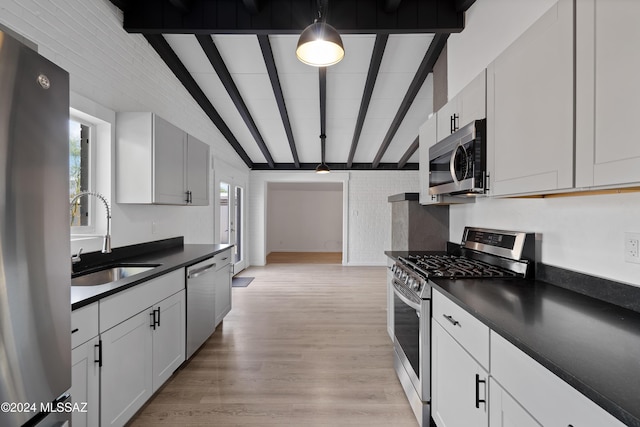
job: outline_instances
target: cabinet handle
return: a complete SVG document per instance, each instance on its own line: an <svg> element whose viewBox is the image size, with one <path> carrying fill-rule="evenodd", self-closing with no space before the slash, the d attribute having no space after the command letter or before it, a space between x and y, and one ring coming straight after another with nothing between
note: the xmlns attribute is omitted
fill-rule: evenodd
<svg viewBox="0 0 640 427"><path fill-rule="evenodd" d="M480 399L480 383L485 384L486 384L486 380L481 380L478 373L475 375L476 379L476 408L480 409L479 408L480 403L484 403L486 408L486 399Z"/></svg>
<svg viewBox="0 0 640 427"><path fill-rule="evenodd" d="M160 307L157 308L157 313L156 326L160 327ZM155 309L154 311L156 311Z"/></svg>
<svg viewBox="0 0 640 427"><path fill-rule="evenodd" d="M456 320L450 315L443 314L443 317L446 319L455 326L461 326L460 322Z"/></svg>
<svg viewBox="0 0 640 427"><path fill-rule="evenodd" d="M450 116L450 133L452 134L459 129L458 124L459 119L459 115L458 114L454 114Z"/></svg>
<svg viewBox="0 0 640 427"><path fill-rule="evenodd" d="M186 198L185 202L188 204L191 204L192 202L192 193L189 189L187 192L186 190Z"/></svg>
<svg viewBox="0 0 640 427"><path fill-rule="evenodd" d="M151 318L151 322L150 326L154 331L156 328L156 315L155 317L156 312L157 311L153 310L152 311L150 314Z"/></svg>
<svg viewBox="0 0 640 427"><path fill-rule="evenodd" d="M73 334L79 331L79 328L76 328L72 330L71 333L72 334Z"/></svg>
<svg viewBox="0 0 640 427"><path fill-rule="evenodd" d="M100 368L101 366L102 368L102 340L99 340L99 344L93 346L98 349L98 360L94 360L94 363L98 363Z"/></svg>

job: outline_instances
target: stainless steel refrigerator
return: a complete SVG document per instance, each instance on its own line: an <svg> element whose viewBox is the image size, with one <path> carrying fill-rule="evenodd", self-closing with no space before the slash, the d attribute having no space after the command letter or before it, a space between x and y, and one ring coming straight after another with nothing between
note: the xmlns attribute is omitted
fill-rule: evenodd
<svg viewBox="0 0 640 427"><path fill-rule="evenodd" d="M62 426L71 418L62 403L71 385L70 297L69 188L69 80L68 73L0 30L0 406L0 426L9 427L25 425Z"/></svg>

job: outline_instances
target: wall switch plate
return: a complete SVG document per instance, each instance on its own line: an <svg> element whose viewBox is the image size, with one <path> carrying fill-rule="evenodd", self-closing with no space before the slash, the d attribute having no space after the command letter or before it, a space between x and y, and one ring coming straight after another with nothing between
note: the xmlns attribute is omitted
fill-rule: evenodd
<svg viewBox="0 0 640 427"><path fill-rule="evenodd" d="M625 235L625 244L624 248L625 254L625 262L636 263L640 263L640 233L634 233L626 232Z"/></svg>

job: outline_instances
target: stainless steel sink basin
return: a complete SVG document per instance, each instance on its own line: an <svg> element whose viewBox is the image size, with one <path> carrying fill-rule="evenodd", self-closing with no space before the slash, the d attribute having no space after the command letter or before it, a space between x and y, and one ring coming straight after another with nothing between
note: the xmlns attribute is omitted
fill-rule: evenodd
<svg viewBox="0 0 640 427"><path fill-rule="evenodd" d="M138 274L148 271L158 266L158 264L147 264L143 265L139 264L120 264L107 267L101 270L95 271L75 277L72 277L71 282L71 286L95 286L109 283Z"/></svg>

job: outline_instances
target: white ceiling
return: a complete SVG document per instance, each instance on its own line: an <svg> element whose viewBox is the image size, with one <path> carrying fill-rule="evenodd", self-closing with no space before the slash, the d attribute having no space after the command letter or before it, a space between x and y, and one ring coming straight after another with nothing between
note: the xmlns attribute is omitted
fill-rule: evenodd
<svg viewBox="0 0 640 427"><path fill-rule="evenodd" d="M212 35L213 40L231 75L275 163L293 163L293 158L259 44L257 35ZM433 38L433 34L391 34L388 40L354 158L355 163L372 163L425 54ZM342 35L346 57L339 63L327 69L327 89L326 162L347 163L375 41L375 35ZM285 101L300 163L320 163L320 137L319 77L317 68L306 65L297 60L295 51L298 35L270 35L269 39ZM267 163L265 158L218 76L194 35L168 34L164 37L230 129L253 163ZM433 78L429 74L382 159L382 163L397 163L418 135L418 129L432 111L433 101ZM419 162L417 152L409 160L410 164Z"/></svg>

